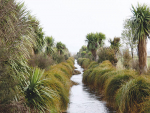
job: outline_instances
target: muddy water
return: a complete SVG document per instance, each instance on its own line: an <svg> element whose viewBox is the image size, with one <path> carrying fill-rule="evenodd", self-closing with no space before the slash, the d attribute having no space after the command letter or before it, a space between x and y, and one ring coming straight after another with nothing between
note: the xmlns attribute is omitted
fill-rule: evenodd
<svg viewBox="0 0 150 113"><path fill-rule="evenodd" d="M68 108L67 113L110 113L110 112L112 113L112 111L108 111L110 110L105 106L105 102L101 101L100 101L99 97L94 94L95 93L90 92L89 88L85 86L82 82L82 80L83 68L82 68L78 65L76 59L75 62L75 67L77 67L77 71L78 70L82 73L78 75L73 75L71 79L73 81L79 83L79 85L75 85L71 88L70 93L70 102Z"/></svg>

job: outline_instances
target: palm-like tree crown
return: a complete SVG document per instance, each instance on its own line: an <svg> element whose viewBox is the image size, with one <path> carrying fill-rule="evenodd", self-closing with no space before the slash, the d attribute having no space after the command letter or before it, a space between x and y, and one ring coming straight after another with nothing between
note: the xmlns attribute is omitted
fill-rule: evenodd
<svg viewBox="0 0 150 113"><path fill-rule="evenodd" d="M51 35L51 37L46 36L48 37L45 37L47 45L51 47L54 46L54 39Z"/></svg>
<svg viewBox="0 0 150 113"><path fill-rule="evenodd" d="M147 37L150 38L149 36L150 30L150 9L147 5L143 4L145 5L139 5L138 3L138 7L134 8L132 5L132 9L133 17L131 19L132 23L132 27L134 31L135 30L134 40L138 40L138 52L139 62L140 74L146 73L147 71L147 48L146 50L147 46L146 48L147 42Z"/></svg>
<svg viewBox="0 0 150 113"><path fill-rule="evenodd" d="M47 36L45 38L47 46L46 49L46 53L50 55L50 54L54 53L53 47L54 45L54 39L51 35L51 37Z"/></svg>
<svg viewBox="0 0 150 113"><path fill-rule="evenodd" d="M150 30L150 9L147 5L143 4L145 5L139 5L138 3L138 7L135 8L133 5L132 8L133 17L131 18L132 22L132 27L136 29L135 32L134 40L138 39L139 41L141 37L142 39L143 37L144 36L148 36L146 37L150 38L149 36Z"/></svg>
<svg viewBox="0 0 150 113"><path fill-rule="evenodd" d="M102 33L94 33L96 34L92 33L89 33L88 35L87 33L86 40L88 42L88 46L87 46L89 50L96 49L103 44L103 40L107 39L106 38L104 34Z"/></svg>
<svg viewBox="0 0 150 113"><path fill-rule="evenodd" d="M61 53L59 54L63 54L65 49L66 49L65 43L64 45L62 42L57 42L56 46L57 50Z"/></svg>

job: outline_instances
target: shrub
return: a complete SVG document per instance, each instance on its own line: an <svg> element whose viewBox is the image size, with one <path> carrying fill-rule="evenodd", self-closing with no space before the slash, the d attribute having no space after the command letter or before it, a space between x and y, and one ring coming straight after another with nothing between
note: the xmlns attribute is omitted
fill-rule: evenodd
<svg viewBox="0 0 150 113"><path fill-rule="evenodd" d="M134 69L138 71L139 69L139 63L138 59L132 59L132 64L131 65L132 69Z"/></svg>
<svg viewBox="0 0 150 113"><path fill-rule="evenodd" d="M98 55L99 57L98 62L100 63L106 60L108 60L114 65L116 65L117 61L118 61L115 55L115 51L113 49L106 47L102 48L101 47L98 51Z"/></svg>
<svg viewBox="0 0 150 113"><path fill-rule="evenodd" d="M60 63L65 61L65 56L64 55L60 55L57 53L56 52L53 56L53 60L57 63Z"/></svg>
<svg viewBox="0 0 150 113"><path fill-rule="evenodd" d="M123 66L127 69L129 69L131 66L131 62L132 58L130 54L129 55L129 50L127 49L126 48L123 52Z"/></svg>
<svg viewBox="0 0 150 113"><path fill-rule="evenodd" d="M43 54L38 54L33 56L32 56L30 60L29 58L28 64L33 67L38 67L42 69L48 69L50 65L53 65L54 63L53 59L50 57Z"/></svg>

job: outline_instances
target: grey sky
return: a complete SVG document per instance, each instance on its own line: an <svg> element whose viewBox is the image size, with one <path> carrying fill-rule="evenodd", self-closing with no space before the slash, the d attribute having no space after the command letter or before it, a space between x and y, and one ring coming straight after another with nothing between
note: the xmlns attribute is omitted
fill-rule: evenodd
<svg viewBox="0 0 150 113"><path fill-rule="evenodd" d="M19 1L23 1L27 7L27 9L31 11L31 14L35 15L40 22L43 29L45 33L45 35L54 37L55 41L60 41L66 45L69 50L69 51L73 53L78 52L81 47L81 46L86 44L85 41L86 34L92 32L101 32L105 34L107 38L105 42L107 46L108 44L108 39L116 37L120 37L123 29L123 23L126 18L130 18L132 14L130 8L131 10L131 4L132 4L137 7L137 3L145 3L150 6L150 0L16 0ZM150 43L148 43L148 50L150 50Z"/></svg>

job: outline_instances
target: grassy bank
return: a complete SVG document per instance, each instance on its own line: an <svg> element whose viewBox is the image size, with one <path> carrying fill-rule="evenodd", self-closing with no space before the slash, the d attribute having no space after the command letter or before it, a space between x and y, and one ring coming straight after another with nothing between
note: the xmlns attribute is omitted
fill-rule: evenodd
<svg viewBox="0 0 150 113"><path fill-rule="evenodd" d="M49 86L55 94L55 97L53 99L54 103L52 108L51 106L51 109L50 109L52 113L57 113L63 111L64 111L68 108L67 107L69 100L69 91L72 84L70 80L70 78L72 75L74 68L74 60L73 58L69 58L66 62L63 62L59 64L52 66L51 66L50 70L46 71L44 74L45 77L49 79L50 79L49 84Z"/></svg>
<svg viewBox="0 0 150 113"><path fill-rule="evenodd" d="M141 112L146 113L150 112L150 87L150 77L146 75L143 75L139 76L137 72L133 70L117 70L109 61L105 61L100 64L97 63L93 61L91 61L87 67L83 75L83 83L87 85L93 90L94 90L103 97L104 100L107 101L107 105L114 108L118 113L134 113L138 112L139 113ZM84 62L88 61L88 59L85 59L79 58L78 61L81 66L85 63Z"/></svg>
<svg viewBox="0 0 150 113"><path fill-rule="evenodd" d="M34 73L31 73L29 77L29 81L27 86L25 89L24 93L26 101L27 106L29 107L31 112L44 112L59 113L66 110L69 100L69 92L71 85L72 87L72 83L70 80L70 76L71 78L74 68L74 58L69 58L66 62L62 62L58 64L51 66L50 69L44 72L44 70L40 70L39 68L35 68L33 72Z"/></svg>

